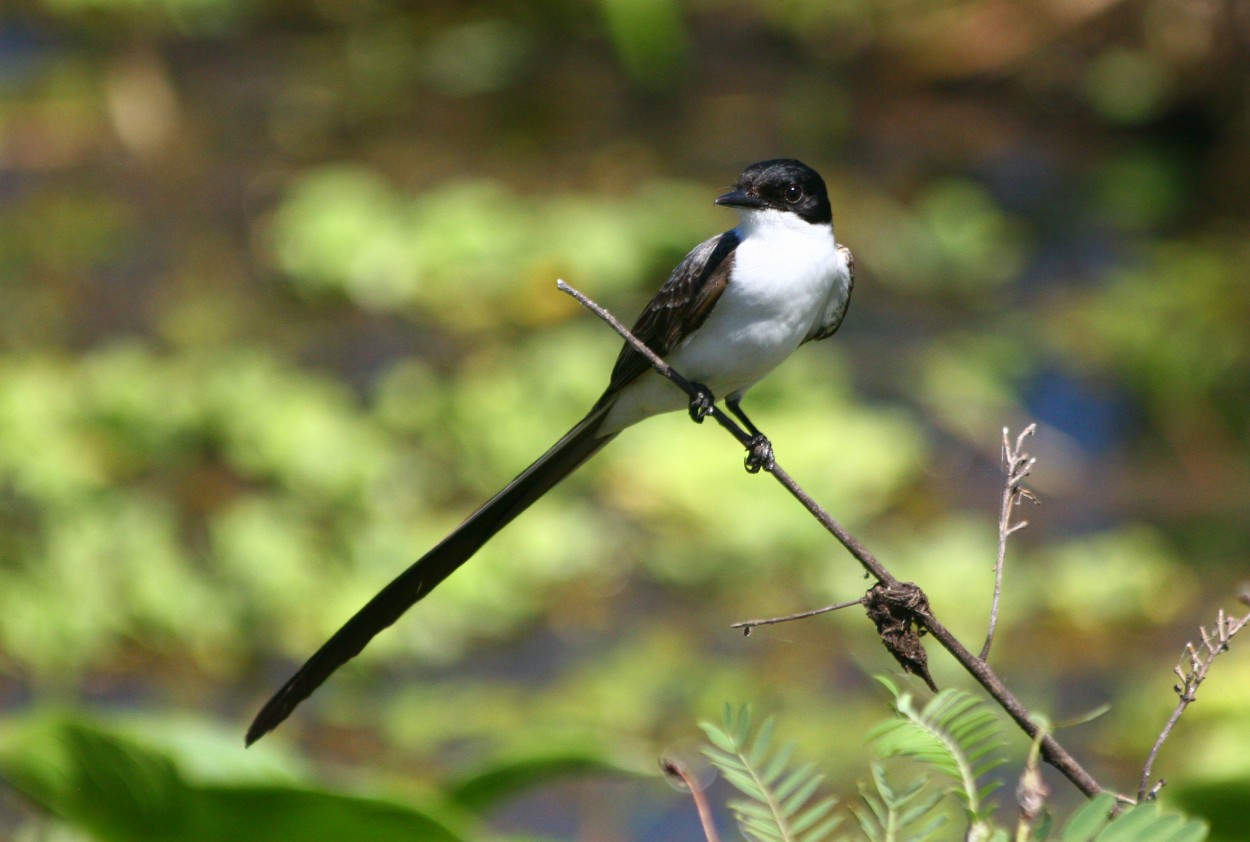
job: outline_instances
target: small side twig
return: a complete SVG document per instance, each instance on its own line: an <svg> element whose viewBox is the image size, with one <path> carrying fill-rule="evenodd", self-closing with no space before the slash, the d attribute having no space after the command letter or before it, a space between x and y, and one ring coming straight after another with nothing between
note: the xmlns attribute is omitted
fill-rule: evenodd
<svg viewBox="0 0 1250 842"><path fill-rule="evenodd" d="M806 611L770 618L756 619L736 622L731 624L731 628L742 628L745 636L749 636L755 627L782 623L807 618L821 614L839 610L856 605L864 605L865 597Z"/></svg>
<svg viewBox="0 0 1250 842"><path fill-rule="evenodd" d="M987 659L996 630L1001 593L1007 541L1010 535L1028 525L1028 521L1021 521L1013 525L1011 519L1014 507L1022 498L1037 503L1037 497L1030 491L1022 487L1022 483L1029 475L1036 459L1023 451L1024 440L1036 432L1036 423L1031 423L1016 437L1014 447L1010 441L1008 428L1003 427L1002 456L1005 475L1004 487L1000 509L998 549L995 570L995 578L992 603L986 639L979 656L983 661Z"/></svg>
<svg viewBox="0 0 1250 842"><path fill-rule="evenodd" d="M665 757L660 757L660 767L666 775L679 781L683 788L689 792L694 801L704 834L707 842L720 842L707 798L688 768L678 761Z"/></svg>
<svg viewBox="0 0 1250 842"><path fill-rule="evenodd" d="M1138 802L1154 798L1166 782L1162 779L1151 785L1152 768L1162 746L1189 705L1195 701L1198 688L1205 679L1216 657L1226 651L1232 638L1250 623L1250 613L1238 618L1229 618L1222 609L1218 613L1214 630L1200 627L1201 644L1187 642L1181 660L1173 670L1181 681L1173 687L1178 696L1178 702L1147 757L1138 790ZM1242 592L1238 599L1244 604L1250 605L1250 589Z"/></svg>

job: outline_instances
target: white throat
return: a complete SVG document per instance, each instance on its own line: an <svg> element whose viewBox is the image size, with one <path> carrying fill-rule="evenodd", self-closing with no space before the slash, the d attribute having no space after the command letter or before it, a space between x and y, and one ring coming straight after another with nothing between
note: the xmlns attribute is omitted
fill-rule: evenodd
<svg viewBox="0 0 1250 842"><path fill-rule="evenodd" d="M779 236L785 238L791 236L810 237L817 242L832 240L833 236L832 224L810 223L793 213L769 209L738 209L740 222L737 230L741 239L745 240L751 237L770 237Z"/></svg>

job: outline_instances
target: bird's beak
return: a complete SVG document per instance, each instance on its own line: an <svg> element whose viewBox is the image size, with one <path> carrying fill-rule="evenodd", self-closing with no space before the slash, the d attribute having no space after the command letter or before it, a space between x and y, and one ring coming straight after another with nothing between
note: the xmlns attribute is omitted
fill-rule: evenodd
<svg viewBox="0 0 1250 842"><path fill-rule="evenodd" d="M765 203L760 199L744 190L738 189L720 196L715 200L715 204L730 207L750 209L760 209L765 207Z"/></svg>

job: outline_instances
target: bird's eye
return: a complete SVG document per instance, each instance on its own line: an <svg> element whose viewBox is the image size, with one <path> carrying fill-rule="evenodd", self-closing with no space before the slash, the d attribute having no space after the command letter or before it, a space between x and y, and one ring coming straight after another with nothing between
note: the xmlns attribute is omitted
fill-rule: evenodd
<svg viewBox="0 0 1250 842"><path fill-rule="evenodd" d="M790 185L785 189L784 197L787 202L792 204L800 201L803 197L803 189L797 185Z"/></svg>

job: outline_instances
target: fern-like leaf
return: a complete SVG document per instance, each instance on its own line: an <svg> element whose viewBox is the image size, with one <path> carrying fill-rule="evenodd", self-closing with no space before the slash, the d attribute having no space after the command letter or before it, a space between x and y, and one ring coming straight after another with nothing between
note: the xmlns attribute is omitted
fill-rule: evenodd
<svg viewBox="0 0 1250 842"><path fill-rule="evenodd" d="M742 832L752 842L819 842L829 838L842 819L831 814L836 803L833 797L815 798L824 776L816 773L812 764L789 765L795 748L792 742L773 749L775 718L769 717L751 736L751 716L749 706L744 706L736 712L727 704L721 726L707 722L699 723L711 743L703 752L731 784L748 798L732 801L729 805Z"/></svg>
<svg viewBox="0 0 1250 842"><path fill-rule="evenodd" d="M891 842L902 839L918 842L930 839L946 824L948 817L942 813L933 813L945 793L926 788L930 778L922 775L900 790L891 786L882 767L874 763L871 768L875 790L864 783L860 785L861 797L869 810L850 808L865 836L872 842Z"/></svg>
<svg viewBox="0 0 1250 842"><path fill-rule="evenodd" d="M955 782L954 790L964 802L971 821L975 823L987 817L986 799L997 787L996 782L979 789L977 780L1003 761L996 752L1000 746L998 720L986 706L968 694L949 688L939 693L921 710L916 709L910 693L902 691L888 679L879 679L895 696L895 716L870 729L867 740L875 742L881 757L903 756L919 760Z"/></svg>

